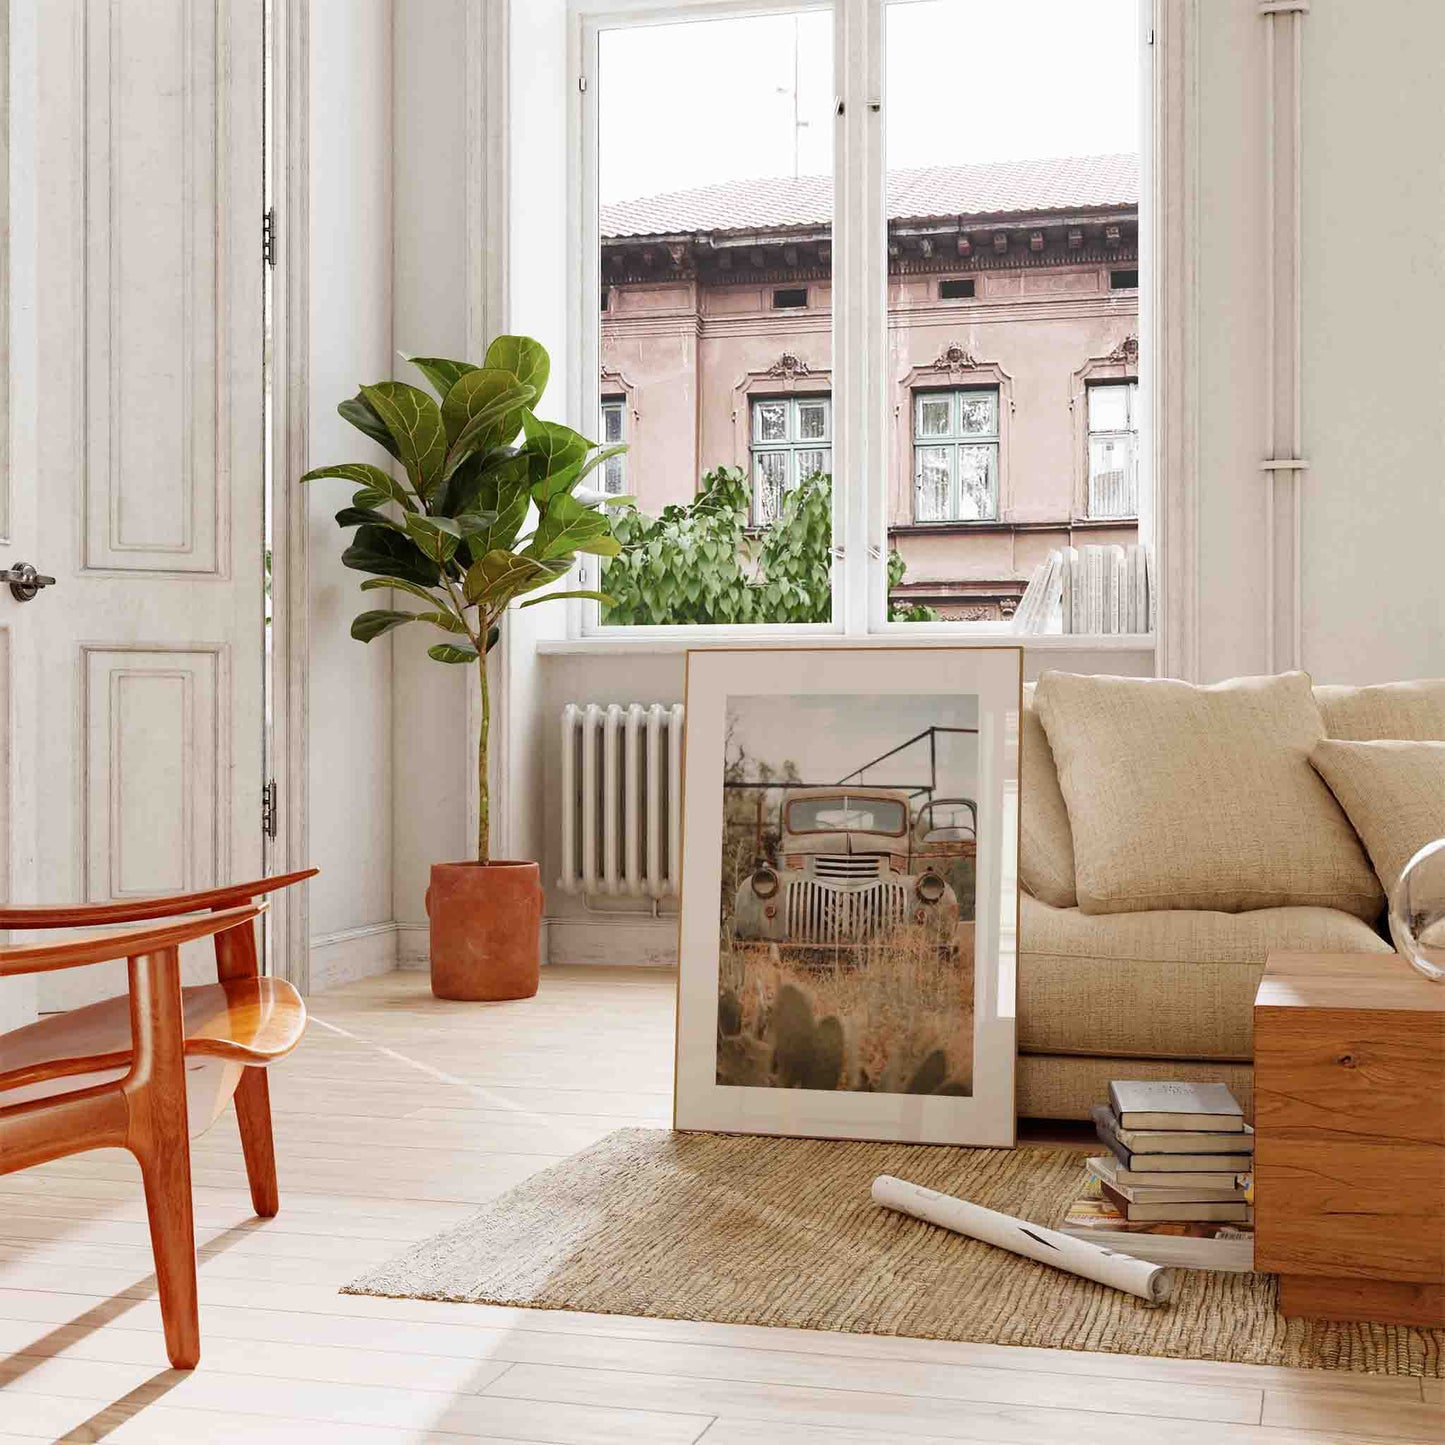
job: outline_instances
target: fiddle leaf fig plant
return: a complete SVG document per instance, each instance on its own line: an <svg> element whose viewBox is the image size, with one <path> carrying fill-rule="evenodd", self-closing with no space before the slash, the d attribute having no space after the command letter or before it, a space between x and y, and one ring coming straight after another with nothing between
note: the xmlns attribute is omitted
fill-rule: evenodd
<svg viewBox="0 0 1445 1445"><path fill-rule="evenodd" d="M507 609L570 597L609 598L595 590L542 590L569 574L579 553L611 557L621 551L600 495L581 487L593 470L626 445L602 448L574 430L535 415L551 369L547 349L529 336L500 336L492 342L481 365L441 358L409 357L433 393L397 380L366 385L337 408L340 415L396 459L396 469L349 461L306 472L302 482L336 478L359 488L335 519L353 537L341 556L345 566L370 574L361 589L387 591L386 606L357 614L350 635L366 643L408 623L424 623L443 634L427 654L444 665L476 665L482 703L478 761L478 861L489 862L489 799L487 769L490 715L486 654L497 642Z"/></svg>

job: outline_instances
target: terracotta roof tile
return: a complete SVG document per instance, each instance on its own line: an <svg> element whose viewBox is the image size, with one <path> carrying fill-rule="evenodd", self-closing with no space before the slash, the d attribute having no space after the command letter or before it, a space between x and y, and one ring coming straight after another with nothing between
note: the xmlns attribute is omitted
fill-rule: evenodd
<svg viewBox="0 0 1445 1445"><path fill-rule="evenodd" d="M1021 214L1137 205L1139 189L1138 156L1120 154L903 169L889 173L888 214L890 219ZM830 221L834 202L832 176L746 179L615 203L601 208L601 229L604 237L676 235L710 231L741 232L816 226Z"/></svg>

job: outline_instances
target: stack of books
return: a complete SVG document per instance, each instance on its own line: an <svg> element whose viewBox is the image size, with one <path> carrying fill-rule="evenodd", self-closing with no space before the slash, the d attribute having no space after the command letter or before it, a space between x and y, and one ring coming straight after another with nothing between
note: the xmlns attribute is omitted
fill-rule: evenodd
<svg viewBox="0 0 1445 1445"><path fill-rule="evenodd" d="M1091 1182L1064 1224L1065 1231L1155 1262L1218 1269L1251 1269L1253 1212L1250 1202L1254 1136L1230 1090L1222 1084L1169 1081L1115 1081L1109 1085L1110 1100L1092 1110L1097 1133L1108 1152L1086 1160Z"/></svg>

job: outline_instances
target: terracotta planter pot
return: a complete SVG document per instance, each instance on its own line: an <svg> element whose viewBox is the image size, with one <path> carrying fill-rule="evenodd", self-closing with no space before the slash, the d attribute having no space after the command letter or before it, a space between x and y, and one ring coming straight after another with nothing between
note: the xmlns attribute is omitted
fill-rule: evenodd
<svg viewBox="0 0 1445 1445"><path fill-rule="evenodd" d="M430 924L431 991L438 998L475 1001L520 999L536 995L539 982L539 938L543 899L538 863L506 860L487 863L467 862L433 864L426 900Z"/></svg>

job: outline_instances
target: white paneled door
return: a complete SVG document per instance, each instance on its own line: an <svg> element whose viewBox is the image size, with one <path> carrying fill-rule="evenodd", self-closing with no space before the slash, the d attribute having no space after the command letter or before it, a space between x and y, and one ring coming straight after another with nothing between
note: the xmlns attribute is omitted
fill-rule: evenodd
<svg viewBox="0 0 1445 1445"><path fill-rule="evenodd" d="M0 566L32 565L55 582L21 602L0 582L0 729L7 752L4 843L8 894L17 901L98 900L194 889L262 871L263 604L263 0L8 0L9 385ZM122 964L44 979L33 1002L45 1011L124 989Z"/></svg>

